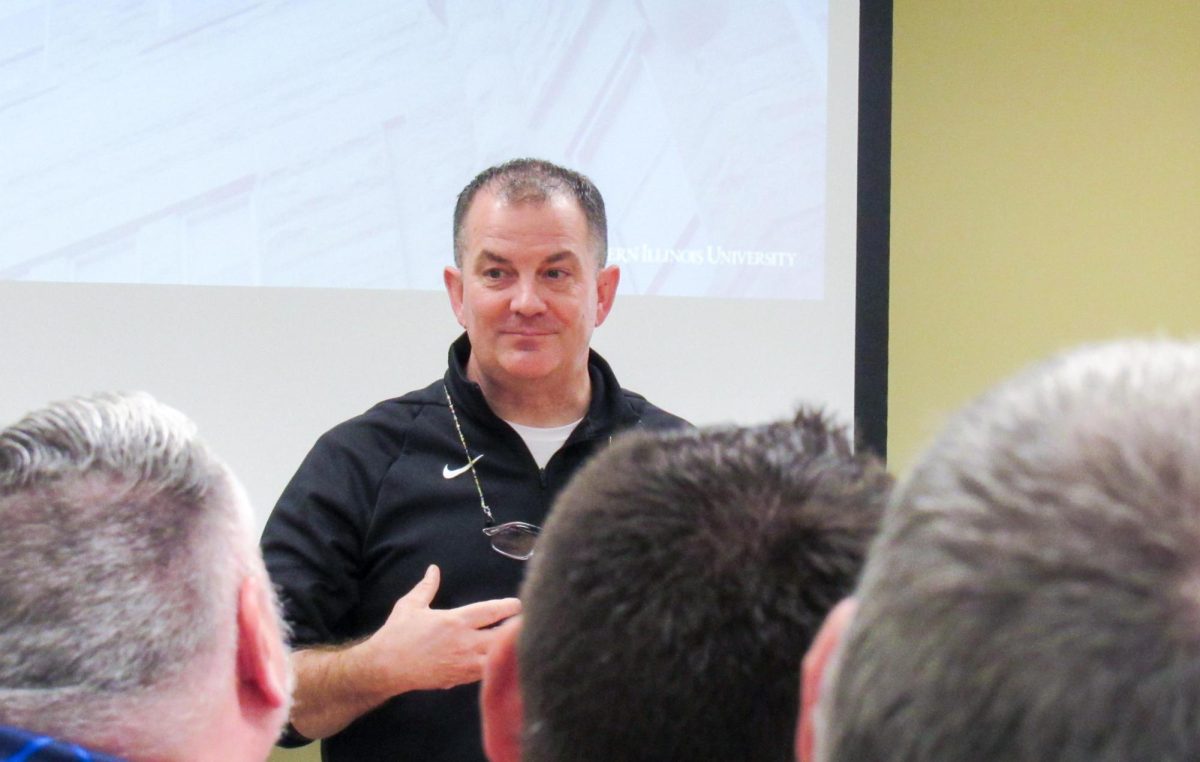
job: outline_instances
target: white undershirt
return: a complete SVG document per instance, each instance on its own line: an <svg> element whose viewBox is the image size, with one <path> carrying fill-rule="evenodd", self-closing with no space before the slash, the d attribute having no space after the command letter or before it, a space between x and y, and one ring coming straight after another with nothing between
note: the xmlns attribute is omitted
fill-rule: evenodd
<svg viewBox="0 0 1200 762"><path fill-rule="evenodd" d="M540 469L544 469L554 453L558 451L576 427L583 419L581 418L573 422L561 426L551 427L534 427L506 421L522 439Z"/></svg>

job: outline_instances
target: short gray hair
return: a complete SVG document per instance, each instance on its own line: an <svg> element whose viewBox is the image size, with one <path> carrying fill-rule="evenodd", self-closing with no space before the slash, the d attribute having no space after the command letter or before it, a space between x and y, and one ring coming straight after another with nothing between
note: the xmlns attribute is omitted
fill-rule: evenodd
<svg viewBox="0 0 1200 762"><path fill-rule="evenodd" d="M1200 345L1146 340L1096 346L1059 356L1001 385L955 417L896 494L870 556L859 593L859 605L827 692L827 726L817 728L819 759L864 761L901 760L1182 760L1200 758Z"/></svg>
<svg viewBox="0 0 1200 762"><path fill-rule="evenodd" d="M478 192L485 189L493 191L498 197L511 204L530 203L543 203L559 195L575 200L585 217L595 250L595 263L598 268L604 267L607 260L607 221L604 200L596 185L585 175L541 159L519 158L489 168L478 174L460 193L457 199L453 219L454 266L461 268L465 251L464 228L465 219Z"/></svg>
<svg viewBox="0 0 1200 762"><path fill-rule="evenodd" d="M238 581L254 559L253 541L230 473L197 438L194 425L181 414L144 394L103 395L60 402L32 413L0 432L0 697L0 722L79 739L92 738L111 722L166 723L183 720L169 715L179 693L191 693L190 704L199 702L205 666L235 644ZM156 717L128 717L129 711L150 704Z"/></svg>

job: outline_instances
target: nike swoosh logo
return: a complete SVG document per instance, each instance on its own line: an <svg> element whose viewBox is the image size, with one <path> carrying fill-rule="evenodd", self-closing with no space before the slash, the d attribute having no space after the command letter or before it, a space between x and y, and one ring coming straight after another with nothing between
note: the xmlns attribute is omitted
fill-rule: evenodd
<svg viewBox="0 0 1200 762"><path fill-rule="evenodd" d="M470 470L477 461L483 457L483 453L470 460L466 465L452 470L448 464L444 465L442 474L444 479L450 480L455 478Z"/></svg>

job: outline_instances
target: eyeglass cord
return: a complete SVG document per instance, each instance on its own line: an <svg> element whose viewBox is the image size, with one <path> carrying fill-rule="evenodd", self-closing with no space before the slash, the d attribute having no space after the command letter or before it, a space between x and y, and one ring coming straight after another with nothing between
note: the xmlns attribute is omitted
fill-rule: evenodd
<svg viewBox="0 0 1200 762"><path fill-rule="evenodd" d="M492 513L486 503L474 463L447 387L444 387L444 392L460 442L463 448L472 477L480 499L480 504L485 517L487 526L493 526L495 522Z"/></svg>

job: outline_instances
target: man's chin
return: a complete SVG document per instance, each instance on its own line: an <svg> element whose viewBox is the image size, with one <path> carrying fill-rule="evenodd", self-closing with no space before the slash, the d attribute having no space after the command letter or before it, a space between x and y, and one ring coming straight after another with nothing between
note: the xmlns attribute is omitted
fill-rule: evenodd
<svg viewBox="0 0 1200 762"><path fill-rule="evenodd" d="M563 354L558 346L540 342L535 346L509 346L497 353L496 360L501 370L512 378L532 381L555 375L564 369L565 365Z"/></svg>
<svg viewBox="0 0 1200 762"><path fill-rule="evenodd" d="M505 373L512 378L524 381L537 381L551 376L559 366L549 358L541 356L537 353L522 353L521 356L507 357L501 362L501 366Z"/></svg>

